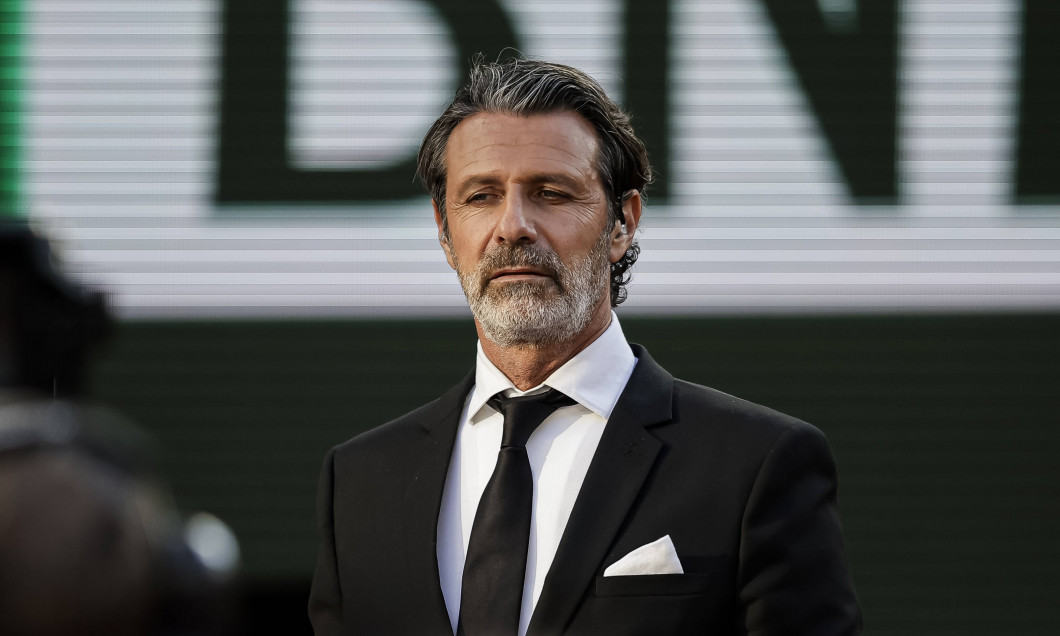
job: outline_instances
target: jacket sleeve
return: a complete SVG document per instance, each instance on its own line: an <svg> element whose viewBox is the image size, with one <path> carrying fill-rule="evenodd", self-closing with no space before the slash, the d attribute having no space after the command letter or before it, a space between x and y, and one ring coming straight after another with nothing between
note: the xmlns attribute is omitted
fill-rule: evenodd
<svg viewBox="0 0 1060 636"><path fill-rule="evenodd" d="M817 429L801 423L781 434L765 458L756 478L742 519L739 574L739 589L745 630L752 636L811 634L817 636L858 634L861 630L861 617L847 561L837 505L837 479L835 463L824 437Z"/></svg>
<svg viewBox="0 0 1060 636"><path fill-rule="evenodd" d="M317 497L317 522L319 538L317 562L313 578L308 607L308 614L316 636L336 636L341 633L342 599L338 573L334 534L333 502L334 484L334 448L325 457L320 476Z"/></svg>

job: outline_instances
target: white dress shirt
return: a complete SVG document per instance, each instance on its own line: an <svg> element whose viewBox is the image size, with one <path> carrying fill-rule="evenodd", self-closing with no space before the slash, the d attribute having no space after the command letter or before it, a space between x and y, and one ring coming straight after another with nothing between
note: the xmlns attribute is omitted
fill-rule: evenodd
<svg viewBox="0 0 1060 636"><path fill-rule="evenodd" d="M503 417L486 404L500 390L509 395L521 395L554 388L575 400L577 404L558 409L537 428L526 445L535 487L519 634L525 634L548 571L606 423L637 362L621 330L617 317L612 311L610 325L604 333L546 379L540 386L525 392L516 390L511 381L487 358L478 344L475 385L466 400L444 489L438 523L437 552L441 587L454 632L458 621L463 567L478 503L496 465L503 425Z"/></svg>

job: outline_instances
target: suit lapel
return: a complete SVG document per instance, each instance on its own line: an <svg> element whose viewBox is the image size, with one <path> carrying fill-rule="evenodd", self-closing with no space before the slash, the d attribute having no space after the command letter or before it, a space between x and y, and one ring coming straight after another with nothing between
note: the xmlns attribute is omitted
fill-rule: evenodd
<svg viewBox="0 0 1060 636"><path fill-rule="evenodd" d="M561 633L569 622L605 559L613 541L650 472L662 443L644 428L671 419L673 378L655 362L641 346L632 345L639 361L608 422L586 476L548 574L528 629L528 635Z"/></svg>
<svg viewBox="0 0 1060 636"><path fill-rule="evenodd" d="M404 462L408 468L404 499L404 536L407 565L410 576L408 583L408 604L422 619L424 627L420 633L452 633L441 589L437 558L437 527L442 495L459 423L466 397L474 382L474 371L433 404L416 413L423 434L408 446Z"/></svg>

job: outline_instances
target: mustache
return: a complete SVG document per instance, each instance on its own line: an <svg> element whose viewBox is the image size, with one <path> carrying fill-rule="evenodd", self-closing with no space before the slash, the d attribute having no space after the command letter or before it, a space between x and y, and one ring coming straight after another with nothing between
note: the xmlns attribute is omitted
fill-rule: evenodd
<svg viewBox="0 0 1060 636"><path fill-rule="evenodd" d="M494 275L499 269L515 267L531 267L542 271L559 284L565 268L555 251L532 244L503 244L493 248L483 254L478 265L478 272L480 285L485 288Z"/></svg>

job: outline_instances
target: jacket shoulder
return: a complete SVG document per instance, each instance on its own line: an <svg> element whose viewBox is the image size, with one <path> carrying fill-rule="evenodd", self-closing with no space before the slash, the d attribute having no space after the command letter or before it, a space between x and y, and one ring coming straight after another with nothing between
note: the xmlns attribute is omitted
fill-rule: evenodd
<svg viewBox="0 0 1060 636"><path fill-rule="evenodd" d="M782 437L817 439L822 443L826 443L823 433L816 427L798 418L712 388L675 378L673 397L674 419L691 423L694 428L707 428L714 434L747 442L755 442L770 447Z"/></svg>
<svg viewBox="0 0 1060 636"><path fill-rule="evenodd" d="M333 449L336 456L343 457L365 453L374 454L393 452L401 452L410 439L416 439L428 432L450 424L455 426L462 411L466 397L473 383L474 374L471 373L441 396L406 413L390 421L368 430L338 445Z"/></svg>

